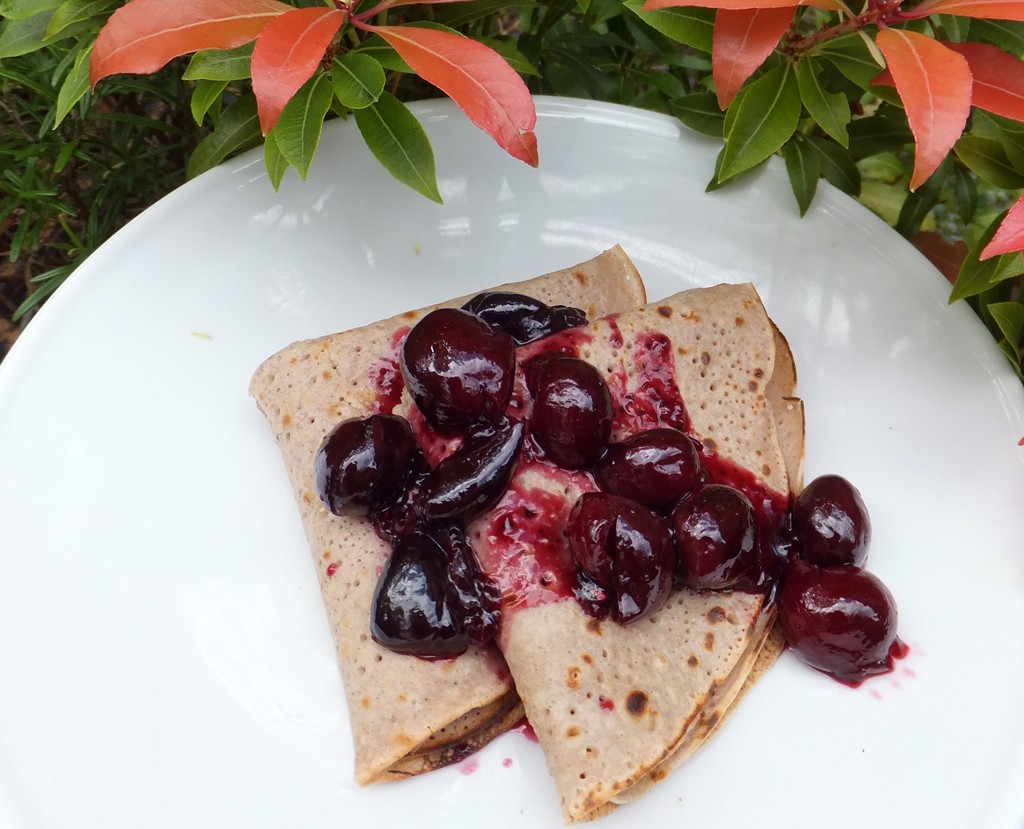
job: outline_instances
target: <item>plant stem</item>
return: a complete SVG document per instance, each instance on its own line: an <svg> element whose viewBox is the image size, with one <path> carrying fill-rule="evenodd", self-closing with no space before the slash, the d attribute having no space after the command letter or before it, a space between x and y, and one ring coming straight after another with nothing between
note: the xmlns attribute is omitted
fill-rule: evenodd
<svg viewBox="0 0 1024 829"><path fill-rule="evenodd" d="M834 25L826 27L810 35L801 36L792 27L784 36L778 50L789 57L797 57L809 53L821 44L827 41L872 25L882 28L911 17L900 10L903 0L869 0L867 8L862 14L849 17Z"/></svg>

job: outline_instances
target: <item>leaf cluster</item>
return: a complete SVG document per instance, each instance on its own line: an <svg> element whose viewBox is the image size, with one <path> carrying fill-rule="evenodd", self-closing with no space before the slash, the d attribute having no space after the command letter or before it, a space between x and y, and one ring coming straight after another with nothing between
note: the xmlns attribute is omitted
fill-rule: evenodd
<svg viewBox="0 0 1024 829"><path fill-rule="evenodd" d="M1024 54L1024 21L979 18L972 10L981 0L922 0L903 13L898 2L866 2L866 15L849 16L837 0L816 0L798 7L771 0L748 0L694 0L698 5L676 5L677 0L532 0L510 8L499 0L446 0L409 4L404 0L347 5L311 0L229 0L256 8L270 20L243 34L226 26L202 49L194 38L162 43L168 55L190 54L159 75L173 94L153 89L151 95L190 120L187 175L192 177L240 151L263 143L266 166L275 187L292 171L303 177L310 171L325 120L352 117L372 153L394 176L430 199L439 200L431 145L406 102L448 93L506 150L531 164L530 122L521 102L493 94L482 117L465 95L467 88L510 66L532 93L591 98L671 113L688 127L723 141L717 164L708 173L708 190L737 185L771 158L780 155L801 213L810 209L821 179L859 199L932 256L938 249L952 283L950 301L965 300L977 311L1019 373L1024 342L1024 298L1021 294L1024 219L1011 209L1024 190L1024 123L979 100L953 102L965 119L946 113L934 119L946 133L927 135L919 113L951 104L914 87L900 61L932 49L963 51L974 70L987 68L972 50L996 49L1016 66ZM49 161L31 163L22 145L8 166L22 179L0 216L19 216L14 254L43 240L32 212L47 204L51 222L82 212L53 195L55 185L31 177L104 157L99 148L78 143L58 158L67 142L58 136L66 121L124 115L118 93L128 76L111 72L149 72L140 56L97 74L102 33L128 4L110 0L0 0L0 59L47 54L54 65L24 85L41 109L35 134L51 144ZM473 43L473 58L452 59L455 36ZM995 83L997 93L1016 95L1013 78ZM290 44L288 62L274 57L281 43ZM199 9L206 0L179 0L178 7ZM1014 5L1005 0L981 5L998 11ZM886 26L866 31L886 13ZM958 17L939 12L956 5ZM894 75L882 73L887 57Z"/></svg>

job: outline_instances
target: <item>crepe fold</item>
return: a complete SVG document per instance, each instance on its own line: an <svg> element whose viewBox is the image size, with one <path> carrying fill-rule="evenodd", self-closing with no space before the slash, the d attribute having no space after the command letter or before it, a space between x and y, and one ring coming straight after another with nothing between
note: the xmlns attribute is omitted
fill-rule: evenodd
<svg viewBox="0 0 1024 829"><path fill-rule="evenodd" d="M267 359L254 373L249 390L273 429L289 476L313 558L343 680L353 735L356 782L363 784L417 774L458 760L521 720L522 710L505 662L495 647L474 647L458 658L434 662L394 653L374 643L369 634L372 599L377 580L391 550L363 517L336 517L324 507L315 489L314 457L325 435L341 420L409 406L401 401L402 386L397 352L407 330L436 305L338 334L292 344ZM583 264L525 281L500 286L547 302L583 308L591 319L630 308L645 301L644 286L628 257L617 247ZM468 298L462 297L440 305L459 306Z"/></svg>
<svg viewBox="0 0 1024 829"><path fill-rule="evenodd" d="M595 487L589 476L523 463L494 511L470 526L471 539L484 571L502 587L506 610L498 640L560 793L564 818L569 823L592 819L643 793L699 748L719 726L748 682L754 681L779 653L781 639L770 635L775 614L759 594L737 591L676 591L659 611L626 625L596 620L557 588L558 560L567 572L572 566L565 530L541 537L522 526L538 508L521 509L524 502L539 502L561 528L578 495ZM660 425L667 412L678 425L679 412L666 405L666 396L678 395L685 403L689 432L702 442L706 452L752 473L759 483L782 495L799 488L803 450L803 411L795 395L796 374L786 341L767 315L755 288L747 284L693 290L592 323L577 340L579 355L604 373L617 407L615 438Z"/></svg>

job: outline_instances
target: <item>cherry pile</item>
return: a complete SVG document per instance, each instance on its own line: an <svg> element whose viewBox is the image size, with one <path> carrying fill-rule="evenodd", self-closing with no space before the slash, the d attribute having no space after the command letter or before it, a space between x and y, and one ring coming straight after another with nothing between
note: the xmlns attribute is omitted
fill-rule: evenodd
<svg viewBox="0 0 1024 829"><path fill-rule="evenodd" d="M570 575L574 596L587 613L626 625L659 610L675 588L757 590L777 600L780 621L792 648L811 666L848 683L889 668L897 647L895 603L882 583L862 569L870 537L870 520L858 491L839 475L813 480L784 515L765 507L772 498L750 497L709 469L697 440L680 429L659 426L612 443L615 401L599 370L577 356L540 352L522 366L530 406L509 406L516 391L517 347L588 322L582 311L506 292L487 292L460 307L429 312L409 331L400 349L400 372L417 410L432 431L458 440L456 449L430 468L408 421L391 413L340 422L324 439L315 460L319 496L333 514L366 515L393 550L374 594L370 632L377 642L396 651L431 658L448 658L495 637L503 610L499 590L479 569L465 532L466 525L495 506L508 487L520 456L591 475L599 491L582 494L571 510L565 530L575 572Z"/></svg>

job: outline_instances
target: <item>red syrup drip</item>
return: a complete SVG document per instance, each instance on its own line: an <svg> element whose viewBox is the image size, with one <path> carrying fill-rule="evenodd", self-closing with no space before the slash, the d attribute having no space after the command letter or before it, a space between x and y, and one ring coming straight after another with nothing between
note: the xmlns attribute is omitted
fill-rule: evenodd
<svg viewBox="0 0 1024 829"><path fill-rule="evenodd" d="M635 390L627 389L625 372L621 371L611 378L610 388L616 401L615 431L633 434L659 427L671 427L683 432L690 432L690 422L683 399L675 380L676 374L671 339L659 332L645 332L638 335L632 354L633 368L639 380Z"/></svg>
<svg viewBox="0 0 1024 829"><path fill-rule="evenodd" d="M1022 437L1018 442L1018 446L1024 447L1024 437Z"/></svg>
<svg viewBox="0 0 1024 829"><path fill-rule="evenodd" d="M528 741L535 743L540 742L534 729L527 719L525 717L510 729L511 730L521 733Z"/></svg>
<svg viewBox="0 0 1024 829"><path fill-rule="evenodd" d="M609 343L615 350L620 349L625 342L618 324L619 314L611 314L603 320L608 326L610 330Z"/></svg>
<svg viewBox="0 0 1024 829"><path fill-rule="evenodd" d="M401 372L399 360L400 350L406 336L411 329L407 327L400 327L393 333L391 341L391 350L389 355L376 360L370 367L368 374L376 394L376 412L391 414L400 402L405 386L404 379Z"/></svg>
<svg viewBox="0 0 1024 829"><path fill-rule="evenodd" d="M512 758L507 757L502 760L502 766L505 768L511 768L513 764Z"/></svg>
<svg viewBox="0 0 1024 829"><path fill-rule="evenodd" d="M337 571L339 567L339 562L332 562L327 566L326 571L326 577L329 578L333 577Z"/></svg>
<svg viewBox="0 0 1024 829"><path fill-rule="evenodd" d="M606 711L613 711L615 708L615 704L613 700L603 695L600 695L598 700L601 710Z"/></svg>
<svg viewBox="0 0 1024 829"><path fill-rule="evenodd" d="M910 647L897 637L890 648L886 658L882 661L873 665L861 667L855 676L840 676L822 671L819 671L831 679L851 688L860 688L865 681L873 677L890 674L895 671L896 662L905 658L910 654Z"/></svg>

